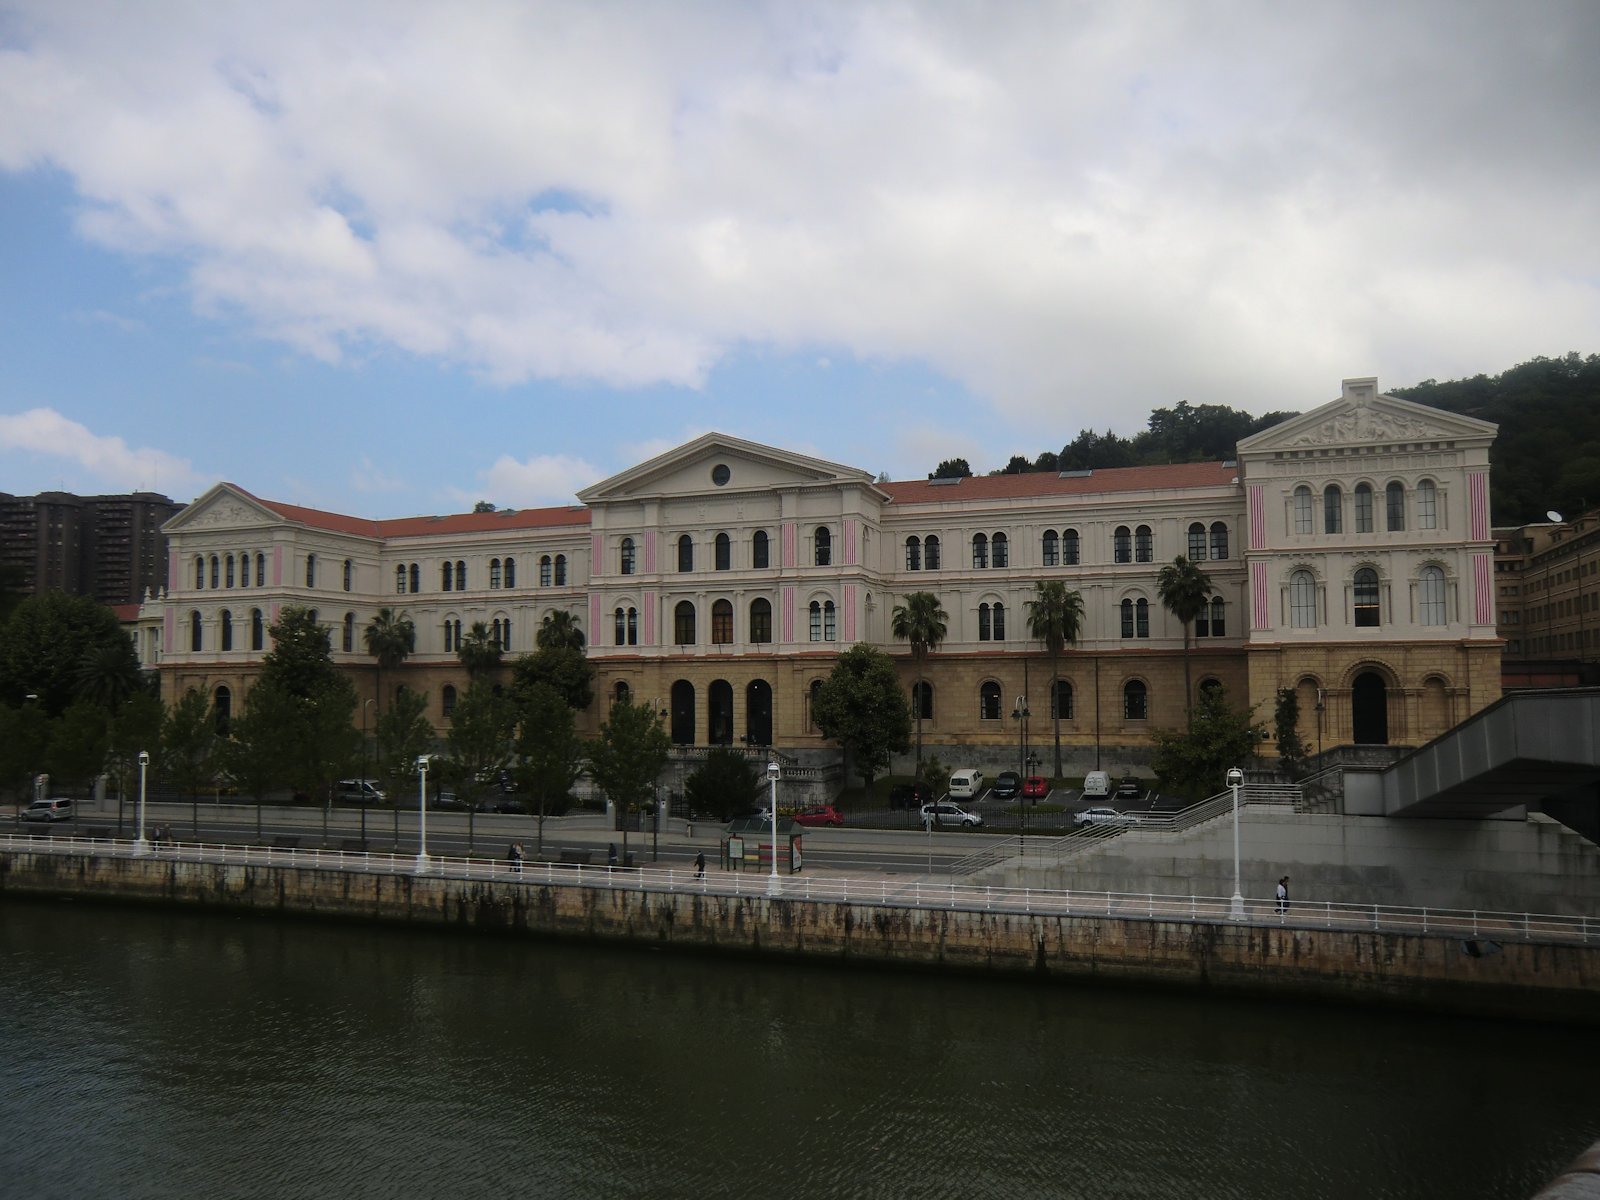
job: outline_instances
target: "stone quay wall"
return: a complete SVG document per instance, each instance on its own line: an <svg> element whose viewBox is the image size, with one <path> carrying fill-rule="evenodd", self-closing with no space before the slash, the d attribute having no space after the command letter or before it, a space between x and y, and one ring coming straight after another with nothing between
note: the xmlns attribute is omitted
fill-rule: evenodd
<svg viewBox="0 0 1600 1200"><path fill-rule="evenodd" d="M1281 998L1290 997L1524 1019L1600 1023L1600 944L1479 943L1417 934L1304 927L1013 913L732 895L524 881L485 881L317 868L187 862L168 858L0 852L0 900L27 896L188 906L270 916L368 921L431 929L551 937L692 951L781 956L818 962L979 973L1053 981L1163 986Z"/></svg>

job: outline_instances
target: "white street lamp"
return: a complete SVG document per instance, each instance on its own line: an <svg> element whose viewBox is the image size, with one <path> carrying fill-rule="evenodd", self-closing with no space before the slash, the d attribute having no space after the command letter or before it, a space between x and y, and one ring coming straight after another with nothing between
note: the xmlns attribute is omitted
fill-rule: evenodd
<svg viewBox="0 0 1600 1200"><path fill-rule="evenodd" d="M416 872L420 874L429 870L430 862L426 847L426 810L427 774L433 755L420 755L416 761L419 772L419 850L416 860Z"/></svg>
<svg viewBox="0 0 1600 1200"><path fill-rule="evenodd" d="M133 845L133 852L136 856L150 853L150 845L147 839L145 819L146 807L146 790L147 770L150 760L149 752L141 750L138 754L137 759L139 765L140 783L139 799L136 819L137 825L137 836Z"/></svg>
<svg viewBox="0 0 1600 1200"><path fill-rule="evenodd" d="M769 783L769 794L772 846L772 862L767 895L774 896L781 894L781 885L778 872L777 792L781 769L776 760L770 760L767 767L767 775Z"/></svg>
<svg viewBox="0 0 1600 1200"><path fill-rule="evenodd" d="M1240 832L1239 821L1240 807L1239 803L1240 789L1244 781L1243 771L1237 767L1227 770L1226 782L1232 792L1234 880L1234 886L1231 904L1232 919L1242 921L1244 917L1244 903L1241 891L1240 874Z"/></svg>

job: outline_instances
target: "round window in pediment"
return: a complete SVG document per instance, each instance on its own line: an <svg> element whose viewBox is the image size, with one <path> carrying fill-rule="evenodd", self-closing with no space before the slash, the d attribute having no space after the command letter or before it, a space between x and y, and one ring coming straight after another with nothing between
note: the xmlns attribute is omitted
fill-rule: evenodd
<svg viewBox="0 0 1600 1200"><path fill-rule="evenodd" d="M712 482L719 487L727 484L732 476L729 466L724 463L718 463L713 468L711 474Z"/></svg>

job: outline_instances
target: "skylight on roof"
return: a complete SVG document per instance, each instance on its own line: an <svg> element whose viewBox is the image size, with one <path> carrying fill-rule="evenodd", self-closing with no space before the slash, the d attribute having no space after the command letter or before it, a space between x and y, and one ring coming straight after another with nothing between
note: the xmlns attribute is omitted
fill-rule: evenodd
<svg viewBox="0 0 1600 1200"><path fill-rule="evenodd" d="M1058 472L1058 478L1062 479L1075 478L1087 478L1093 475L1093 468L1085 469L1071 470Z"/></svg>
<svg viewBox="0 0 1600 1200"><path fill-rule="evenodd" d="M927 480L930 486L951 486L958 485L963 477L942 477Z"/></svg>

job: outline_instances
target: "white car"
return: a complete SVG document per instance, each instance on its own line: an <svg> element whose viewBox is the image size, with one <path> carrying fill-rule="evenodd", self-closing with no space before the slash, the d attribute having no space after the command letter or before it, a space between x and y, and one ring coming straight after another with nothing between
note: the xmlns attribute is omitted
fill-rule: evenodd
<svg viewBox="0 0 1600 1200"><path fill-rule="evenodd" d="M957 805L945 802L921 806L921 818L924 825L931 823L938 826L978 827L983 825L982 817Z"/></svg>
<svg viewBox="0 0 1600 1200"><path fill-rule="evenodd" d="M1133 826L1140 824L1140 818L1136 814L1122 812L1113 808L1105 807L1091 807L1078 812L1074 817L1074 824L1080 827L1094 825L1119 826Z"/></svg>

